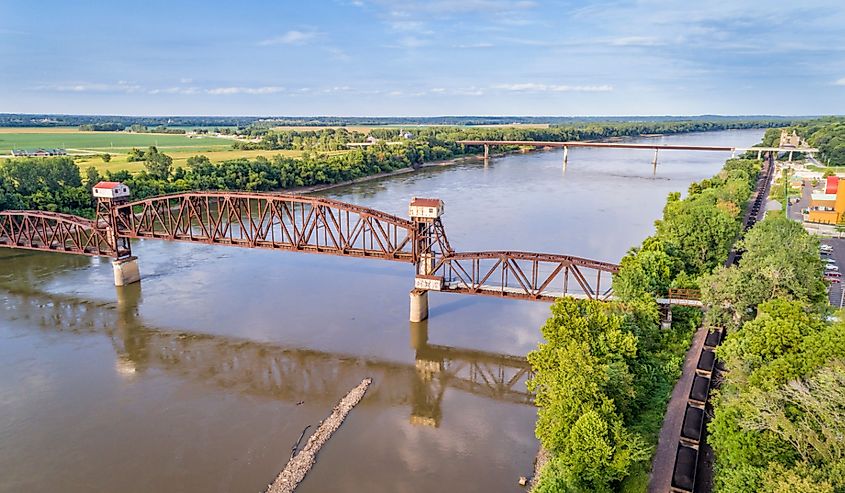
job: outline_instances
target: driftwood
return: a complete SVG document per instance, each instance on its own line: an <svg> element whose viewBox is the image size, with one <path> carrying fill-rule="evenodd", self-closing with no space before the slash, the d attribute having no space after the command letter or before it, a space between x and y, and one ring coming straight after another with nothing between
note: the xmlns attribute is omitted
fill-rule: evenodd
<svg viewBox="0 0 845 493"><path fill-rule="evenodd" d="M353 407L358 404L363 397L368 387L372 382L372 378L365 378L359 385L354 388L345 396L340 401L333 409L331 414L325 419L311 436L305 446L299 453L292 457L273 483L268 486L266 493L291 493L303 479L314 464L316 456L320 449L340 426ZM294 446L293 453L298 447L298 442ZM304 435L305 429L299 439Z"/></svg>

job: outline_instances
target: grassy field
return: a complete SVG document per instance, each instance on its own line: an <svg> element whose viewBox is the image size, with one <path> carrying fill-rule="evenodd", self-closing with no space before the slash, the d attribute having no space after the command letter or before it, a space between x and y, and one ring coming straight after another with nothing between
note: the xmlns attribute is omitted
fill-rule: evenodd
<svg viewBox="0 0 845 493"><path fill-rule="evenodd" d="M143 148L155 145L162 149L173 148L188 150L227 149L231 147L232 140L213 137L199 137L191 138L185 135L169 134L136 134L121 132L81 132L74 128L0 128L0 154L10 154L12 149L57 148L67 149L71 153L75 150L102 152L125 152L134 147Z"/></svg>
<svg viewBox="0 0 845 493"><path fill-rule="evenodd" d="M173 167L186 167L188 158L198 155L203 155L207 157L213 162L218 162L240 158L246 158L253 159L259 156L264 156L268 158L279 155L291 157L300 157L304 151L288 150L213 150L209 151L179 150L173 150L162 148L161 151L173 158ZM75 161L82 171L93 165L99 172L126 170L134 173L144 169L144 162L127 162L127 154L112 154L110 162L104 162L99 155L82 157L76 156ZM330 155L341 154L349 151L334 151L325 153Z"/></svg>

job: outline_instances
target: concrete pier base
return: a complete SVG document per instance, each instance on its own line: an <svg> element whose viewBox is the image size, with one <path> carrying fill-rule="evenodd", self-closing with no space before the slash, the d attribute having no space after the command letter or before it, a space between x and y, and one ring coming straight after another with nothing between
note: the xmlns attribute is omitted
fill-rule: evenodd
<svg viewBox="0 0 845 493"><path fill-rule="evenodd" d="M420 322L428 318L428 291L414 289L410 293L410 322Z"/></svg>
<svg viewBox="0 0 845 493"><path fill-rule="evenodd" d="M133 256L122 259L119 259L112 262L114 275L114 280L115 286L123 286L137 282L139 282L141 278L137 258Z"/></svg>

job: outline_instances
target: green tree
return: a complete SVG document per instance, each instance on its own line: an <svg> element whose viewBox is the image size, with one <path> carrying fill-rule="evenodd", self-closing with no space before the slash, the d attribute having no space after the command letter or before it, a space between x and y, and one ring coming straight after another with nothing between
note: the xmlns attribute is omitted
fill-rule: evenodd
<svg viewBox="0 0 845 493"><path fill-rule="evenodd" d="M95 185L100 181L101 181L101 177L99 173L95 167L91 166L85 169L85 177L84 184L86 188L91 188Z"/></svg>
<svg viewBox="0 0 845 493"><path fill-rule="evenodd" d="M612 307L597 301L581 301L565 298L552 305L552 316L541 329L546 342L527 355L535 374L527 386L536 393L535 402L539 408L536 433L545 448L564 458L560 464L572 484L589 486L595 491L607 490L609 484L623 477L633 462L642 458L645 448L639 437L625 430L617 410L617 401L622 405L634 395L633 381L628 364L636 355L636 336L622 329L624 319Z"/></svg>
<svg viewBox="0 0 845 493"><path fill-rule="evenodd" d="M110 162L111 158L111 155L108 153L104 153L100 156L104 163L105 162Z"/></svg>
<svg viewBox="0 0 845 493"><path fill-rule="evenodd" d="M172 164L172 159L171 157L159 152L155 146L151 146L145 153L145 168L151 177L161 180L168 180L170 176Z"/></svg>

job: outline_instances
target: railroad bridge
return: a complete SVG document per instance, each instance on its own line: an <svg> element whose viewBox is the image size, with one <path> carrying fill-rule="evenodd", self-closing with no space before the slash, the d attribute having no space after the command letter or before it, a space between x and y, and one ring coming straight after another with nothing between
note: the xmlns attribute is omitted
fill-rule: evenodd
<svg viewBox="0 0 845 493"><path fill-rule="evenodd" d="M92 189L96 200L96 217L92 219L52 212L10 210L0 212L0 247L59 252L82 255L112 257L115 285L120 286L140 281L138 259L133 255L130 240L144 238L368 258L413 264L415 268L414 286L410 293L411 305L410 321L418 322L428 317L428 291L435 291L548 301L566 296L607 301L612 298L612 275L620 268L616 264L567 255L516 251L455 251L449 243L442 219L445 204L439 199L414 198L409 202L409 220L373 209L330 199L293 194L205 191L174 194L130 201L128 187L118 182L101 182Z"/></svg>

